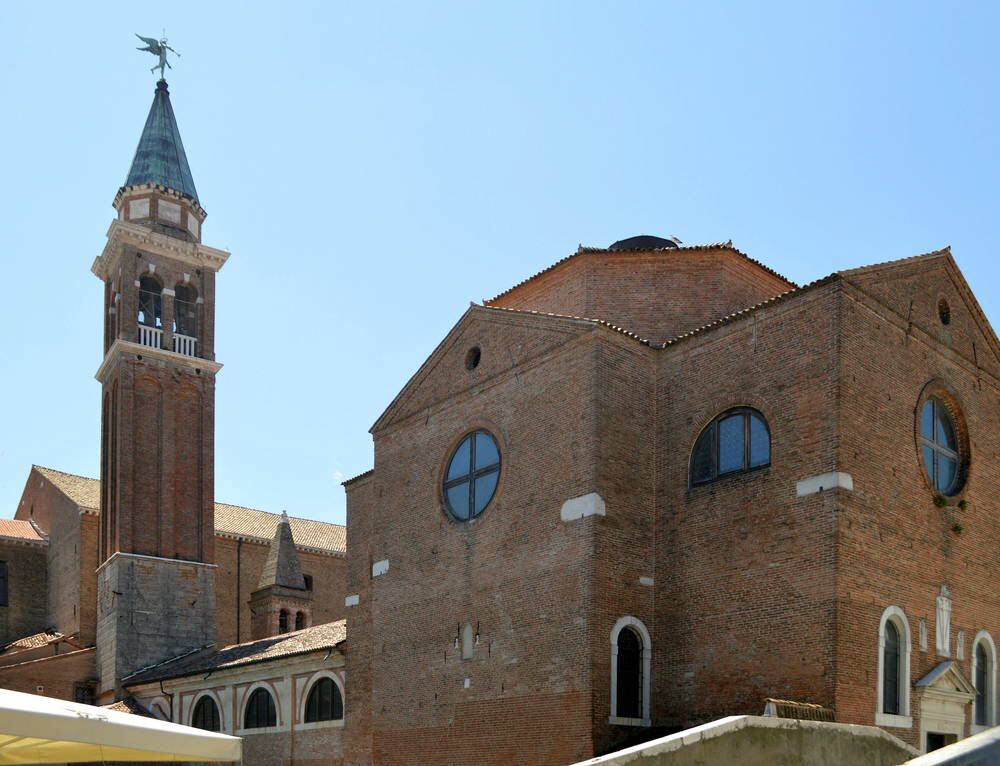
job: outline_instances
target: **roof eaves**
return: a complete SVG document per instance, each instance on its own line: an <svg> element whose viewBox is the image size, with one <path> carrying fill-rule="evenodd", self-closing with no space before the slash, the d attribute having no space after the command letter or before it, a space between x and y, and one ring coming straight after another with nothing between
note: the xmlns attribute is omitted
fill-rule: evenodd
<svg viewBox="0 0 1000 766"><path fill-rule="evenodd" d="M631 248L611 250L607 248L580 245L576 252L564 257L547 267L539 271L493 297L483 301L483 305L488 305L515 291L526 284L555 269L565 263L580 256L590 254L605 255L629 254L646 252L655 253L667 253L671 254L725 249L730 251L794 288L798 285L778 272L756 259L751 257L734 246L731 241L724 242L674 247L652 248Z"/></svg>
<svg viewBox="0 0 1000 766"><path fill-rule="evenodd" d="M834 273L797 288L793 289L702 326L664 342L659 348L669 348L680 342L743 318L761 309L773 306L783 302L819 287L837 281L841 278L839 273Z"/></svg>
<svg viewBox="0 0 1000 766"><path fill-rule="evenodd" d="M506 307L486 305L482 305L478 307L489 311L504 312L516 314L582 322L606 328L637 341L646 346L654 347L658 345L626 329L605 320L569 315L525 309L518 309Z"/></svg>
<svg viewBox="0 0 1000 766"><path fill-rule="evenodd" d="M374 468L365 471L359 474L347 479L340 484L345 487L359 481L360 481L373 475L374 473Z"/></svg>

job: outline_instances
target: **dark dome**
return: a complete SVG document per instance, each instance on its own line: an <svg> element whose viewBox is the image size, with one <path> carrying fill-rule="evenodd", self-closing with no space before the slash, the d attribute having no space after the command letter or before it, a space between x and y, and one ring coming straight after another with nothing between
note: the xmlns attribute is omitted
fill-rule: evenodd
<svg viewBox="0 0 1000 766"><path fill-rule="evenodd" d="M628 250L648 250L666 248L678 248L678 244L672 240L650 235L639 235L614 242L607 249L613 251Z"/></svg>

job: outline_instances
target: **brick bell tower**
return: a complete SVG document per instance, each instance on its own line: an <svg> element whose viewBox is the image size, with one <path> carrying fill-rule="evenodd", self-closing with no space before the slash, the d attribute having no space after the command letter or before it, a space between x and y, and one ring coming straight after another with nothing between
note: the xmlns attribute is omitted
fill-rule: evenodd
<svg viewBox="0 0 1000 766"><path fill-rule="evenodd" d="M107 243L91 270L104 284L104 357L96 376L102 387L101 498L99 545L97 655L101 698L118 697L122 679L142 667L215 641L214 488L214 411L215 377L221 366L215 361L214 340L215 277L229 253L201 244L201 228L206 215L199 201L173 112L165 79L157 83L154 98L127 178L113 201L118 215L109 228Z"/></svg>

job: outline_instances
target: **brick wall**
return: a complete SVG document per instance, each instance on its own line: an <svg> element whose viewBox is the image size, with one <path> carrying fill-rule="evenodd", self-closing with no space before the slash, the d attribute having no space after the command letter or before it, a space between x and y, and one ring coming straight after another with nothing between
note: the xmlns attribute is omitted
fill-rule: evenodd
<svg viewBox="0 0 1000 766"><path fill-rule="evenodd" d="M657 252L585 252L575 256L536 278L491 301L491 305L601 319L629 330L640 337L655 341L665 341L789 290L790 284L747 260L730 248L690 248Z"/></svg>
<svg viewBox="0 0 1000 766"><path fill-rule="evenodd" d="M48 697L73 701L76 684L92 685L96 681L95 652L93 647L8 666L0 667L0 688L29 693L38 693Z"/></svg>
<svg viewBox="0 0 1000 766"><path fill-rule="evenodd" d="M251 615L249 605L251 593L257 589L269 548L266 544L247 541L239 541L226 537L216 537L216 556L218 567L217 586L217 635L220 646L249 641L251 636ZM344 604L347 562L346 558L299 550L297 551L303 573L312 576L313 586L310 624L319 624L345 618Z"/></svg>
<svg viewBox="0 0 1000 766"><path fill-rule="evenodd" d="M959 630L965 633L965 657L957 662L966 679L971 679L972 639L981 628L1000 637L1000 608L996 576L1000 563L1000 385L996 352L965 292L963 283L949 258L908 264L886 272L854 276L842 302L842 422L841 465L854 476L855 492L843 494L838 527L839 576L836 678L838 719L849 722L872 724L876 711L879 619L887 606L896 605L905 612L912 636L910 683L916 682L944 658L935 654L936 598L943 584L950 589L953 602L950 637L952 660ZM929 383L954 399L964 421L970 455L965 488L941 509L923 475L914 422ZM911 692L912 729L891 728L890 733L919 746L920 697ZM951 305L950 325L941 324L936 308L941 296ZM929 641L925 652L919 648L919 622L925 623Z"/></svg>
<svg viewBox="0 0 1000 766"><path fill-rule="evenodd" d="M7 606L0 606L0 644L44 630L49 626L45 599L38 597L46 592L47 570L47 546L41 544L23 543L0 539L0 561L7 562L8 596Z"/></svg>

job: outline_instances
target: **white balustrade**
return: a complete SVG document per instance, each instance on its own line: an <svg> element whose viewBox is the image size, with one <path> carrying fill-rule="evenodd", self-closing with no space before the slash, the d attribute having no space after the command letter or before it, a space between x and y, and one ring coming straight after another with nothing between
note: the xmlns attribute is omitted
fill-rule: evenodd
<svg viewBox="0 0 1000 766"><path fill-rule="evenodd" d="M145 346L155 348L162 348L162 329L139 324L139 344Z"/></svg>
<svg viewBox="0 0 1000 766"><path fill-rule="evenodd" d="M174 333L173 338L173 348L174 352L184 355L193 357L196 356L196 348L197 340L195 337Z"/></svg>

